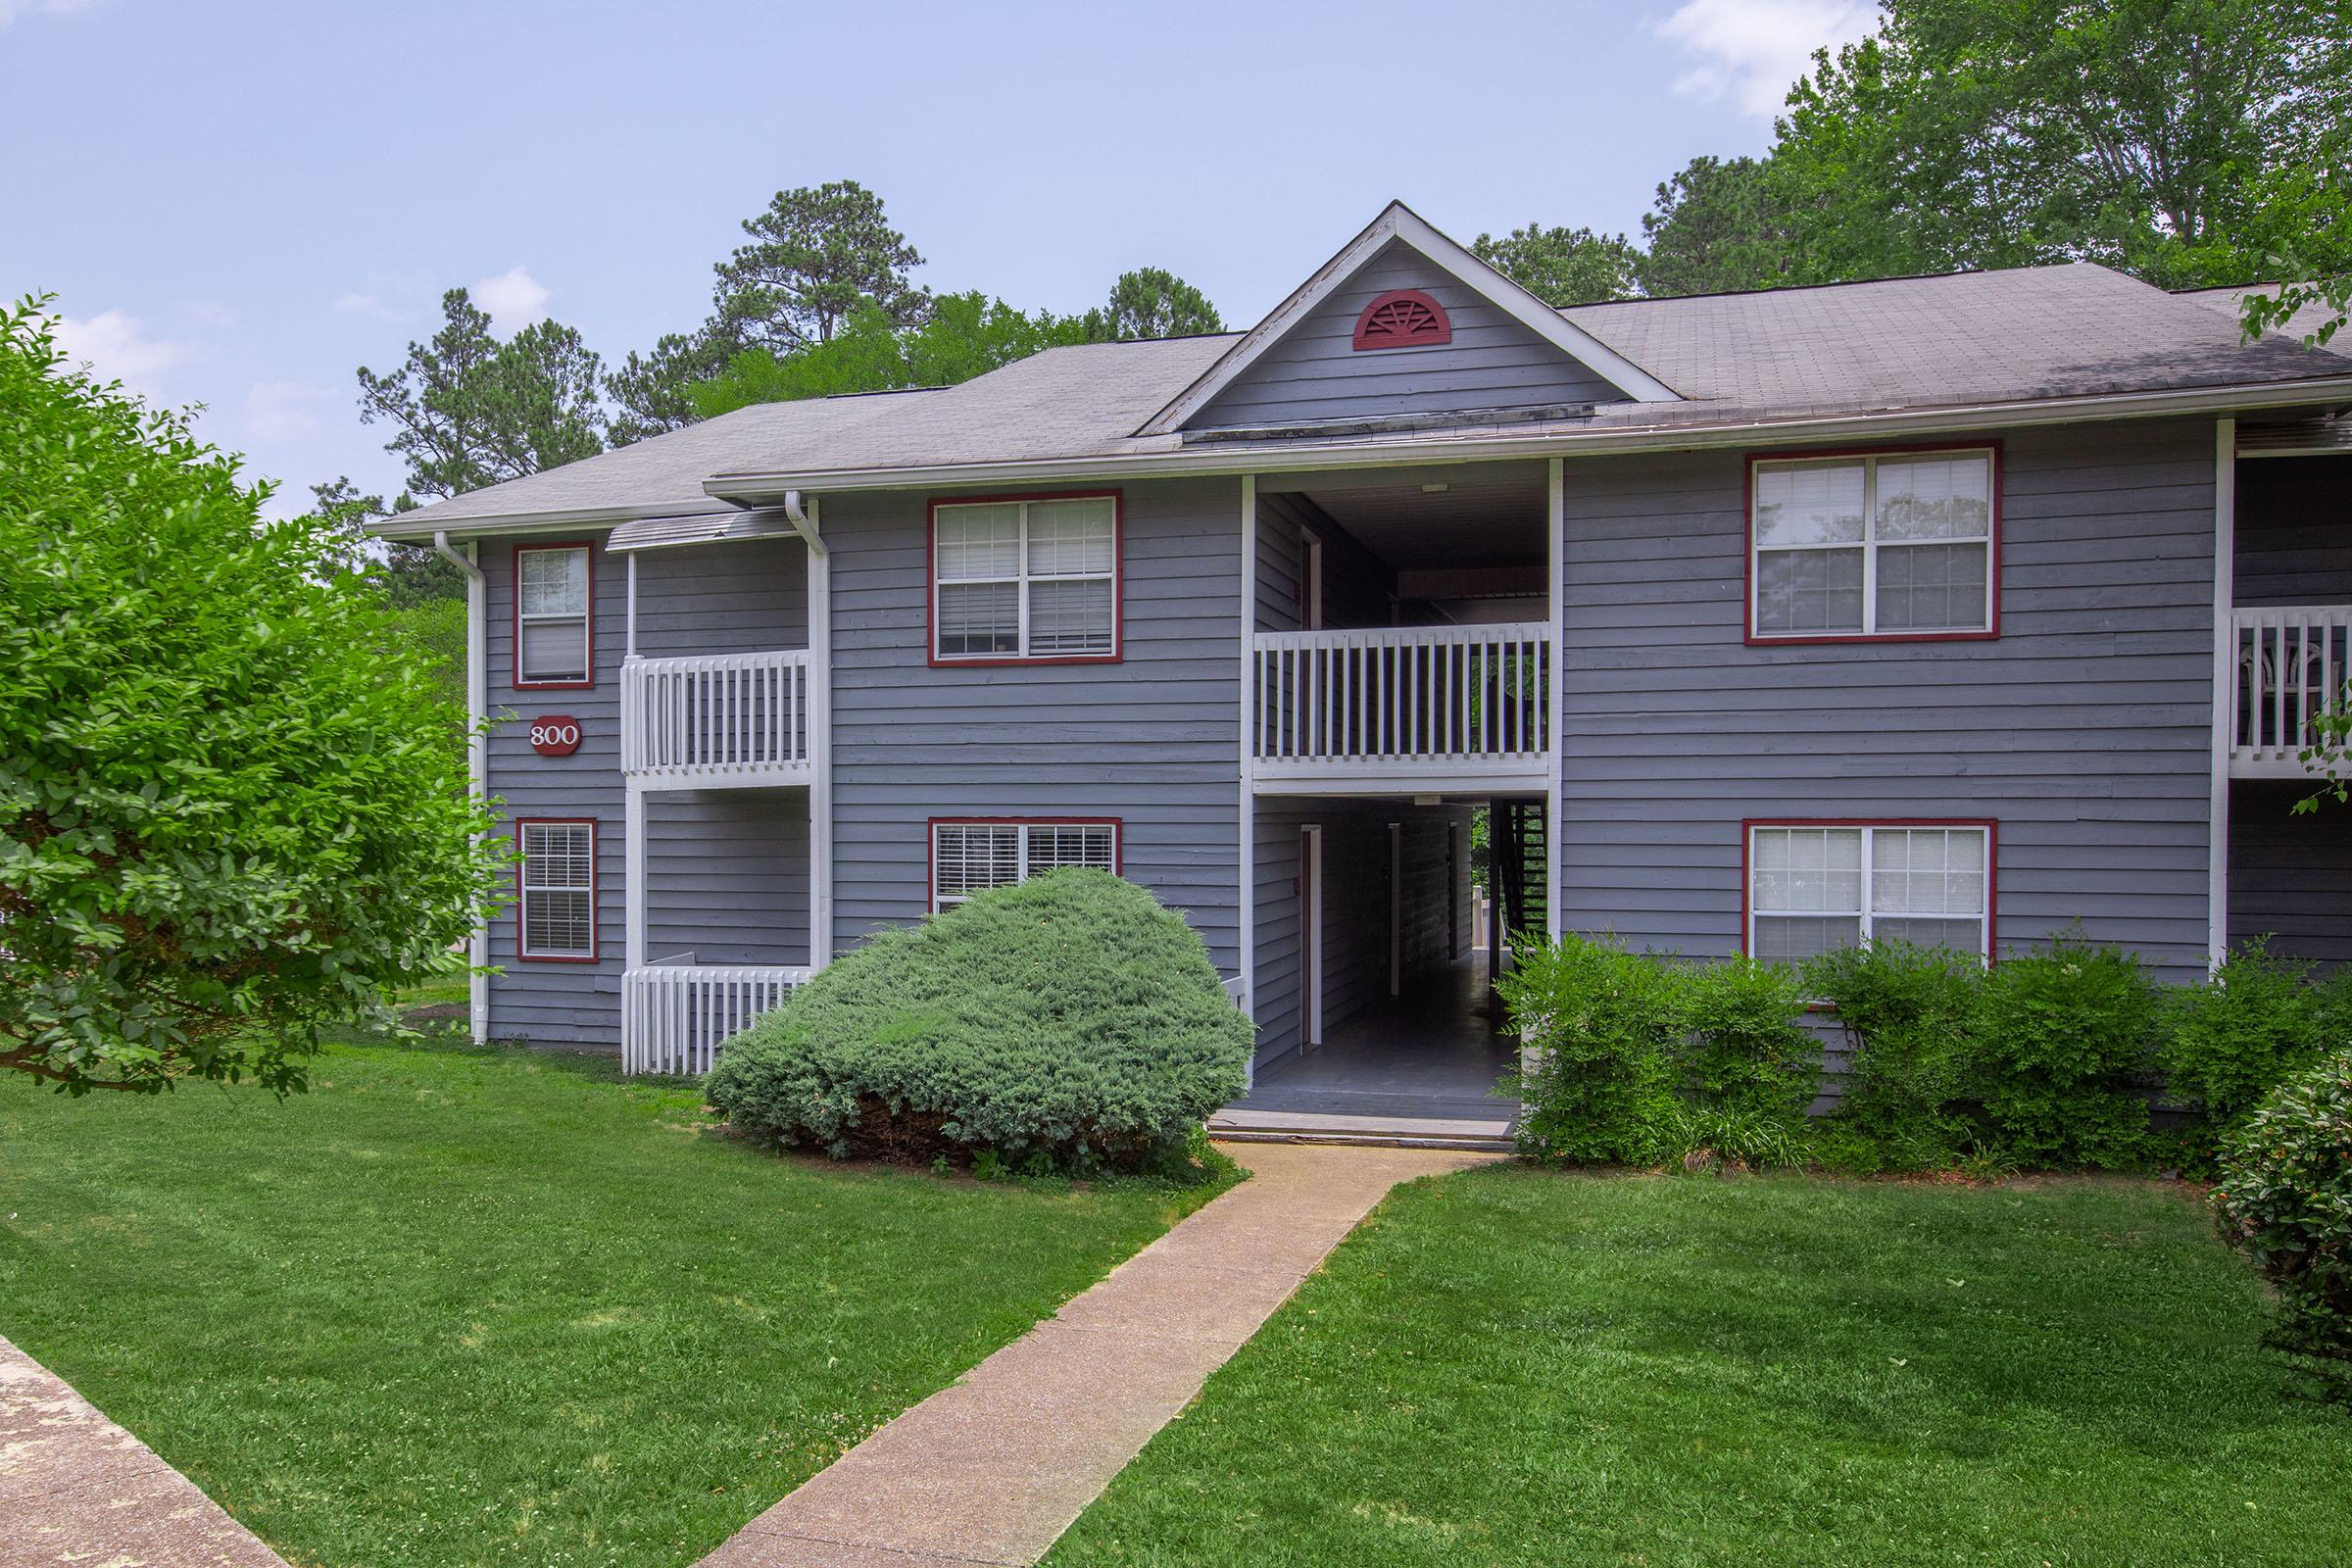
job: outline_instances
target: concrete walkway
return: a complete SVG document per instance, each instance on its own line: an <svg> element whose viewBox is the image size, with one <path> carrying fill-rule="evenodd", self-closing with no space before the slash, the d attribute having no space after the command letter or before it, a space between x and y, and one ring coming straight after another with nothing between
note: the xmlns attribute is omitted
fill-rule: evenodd
<svg viewBox="0 0 2352 1568"><path fill-rule="evenodd" d="M1023 1338L991 1356L957 1383L900 1415L764 1513L704 1561L706 1568L930 1568L1033 1564L1117 1474L1396 1183L1473 1165L1487 1156L1445 1151L1267 1145L1222 1146L1252 1177L1181 1222Z"/></svg>
<svg viewBox="0 0 2352 1568"><path fill-rule="evenodd" d="M286 1568L282 1560L175 1470L5 1338L0 1338L0 1568L76 1564L91 1568Z"/></svg>

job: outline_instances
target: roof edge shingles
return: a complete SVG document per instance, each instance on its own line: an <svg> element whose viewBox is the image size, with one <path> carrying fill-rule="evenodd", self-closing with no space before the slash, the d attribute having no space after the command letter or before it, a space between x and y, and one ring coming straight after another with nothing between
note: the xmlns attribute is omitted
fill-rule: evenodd
<svg viewBox="0 0 2352 1568"><path fill-rule="evenodd" d="M1561 314L1689 398L1680 404L1604 403L1587 419L1514 427L1509 439L1530 445L1604 438L1676 440L1713 429L2145 397L2244 388L2249 401L2279 402L2278 392L2312 383L2312 401L2352 400L2352 357L2275 335L2242 344L2229 313L2208 300L2173 294L2092 264L2082 264L1566 307ZM778 476L906 473L908 484L948 482L939 473L1066 466L1075 478L1091 464L1148 465L1185 451L1180 436L1132 434L1220 358L1243 333L1052 348L953 387L761 406L386 519L378 530L416 538L441 526L478 533L492 520L512 526L711 508L711 491L754 490ZM1313 442L1333 464L1394 448L1393 440L1373 436Z"/></svg>

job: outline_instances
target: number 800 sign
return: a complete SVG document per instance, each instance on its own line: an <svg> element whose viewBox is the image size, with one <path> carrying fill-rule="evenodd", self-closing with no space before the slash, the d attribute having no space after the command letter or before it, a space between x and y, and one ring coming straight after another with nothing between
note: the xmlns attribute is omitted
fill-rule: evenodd
<svg viewBox="0 0 2352 1568"><path fill-rule="evenodd" d="M582 738L581 727L576 719L568 715L541 715L530 720L529 740L534 751L543 756L555 757L569 756L578 749Z"/></svg>

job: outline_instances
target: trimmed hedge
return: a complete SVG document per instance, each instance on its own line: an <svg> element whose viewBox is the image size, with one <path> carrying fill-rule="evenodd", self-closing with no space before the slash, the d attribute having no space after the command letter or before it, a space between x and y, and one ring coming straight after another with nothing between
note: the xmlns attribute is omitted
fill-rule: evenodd
<svg viewBox="0 0 2352 1568"><path fill-rule="evenodd" d="M726 1046L708 1082L708 1097L732 1125L759 1139L917 1163L989 1152L999 1158L1131 1164L1181 1151L1214 1109L1242 1092L1255 1028L1230 1001L1198 934L1144 890L1101 871L1069 868L977 896L914 927L886 930L825 969Z"/></svg>
<svg viewBox="0 0 2352 1568"><path fill-rule="evenodd" d="M1519 967L1503 975L1498 987L1535 1057L1516 1080L1522 1108L1517 1137L1523 1153L1561 1162L1651 1164L1678 1157L1705 1162L1792 1163L1801 1159L1803 1114L1819 1090L1819 1042L1793 1022L1803 996L1796 970L1744 958L1692 965L1626 952L1617 942L1568 935L1554 943L1522 945Z"/></svg>
<svg viewBox="0 0 2352 1568"><path fill-rule="evenodd" d="M2133 956L2068 930L1984 967L1974 956L1887 942L1822 956L1797 970L1740 959L1700 964L1573 936L1521 948L1522 967L1502 983L1517 1024L1542 1055L1523 1075L1522 1144L1539 1158L1647 1164L1739 1141L1770 1146L1777 1127L1827 1164L1857 1170L1927 1170L1962 1165L2129 1169L2178 1165L2209 1170L2217 1141L2244 1120L2257 1097L2328 1050L2352 1044L2352 971L2314 985L2308 965L2273 958L2257 944L2235 951L2202 986L2160 987ZM1809 1129L1794 1118L1816 1092L1819 1068L1809 1036L1794 1024L1807 997L1831 1005L1849 1046L1838 1109ZM2162 1085L2180 1104L2158 1121L2151 1104ZM1692 1130L1740 1128L1741 1140Z"/></svg>

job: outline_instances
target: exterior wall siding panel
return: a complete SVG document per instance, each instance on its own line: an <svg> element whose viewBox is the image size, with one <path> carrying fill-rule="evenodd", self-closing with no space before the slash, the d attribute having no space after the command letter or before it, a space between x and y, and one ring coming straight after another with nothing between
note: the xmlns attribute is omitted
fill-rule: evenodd
<svg viewBox="0 0 2352 1568"><path fill-rule="evenodd" d="M1623 401L1624 393L1402 243L1393 243L1379 252L1192 419L1194 426L1243 425L1560 403ZM1360 353L1352 347L1356 318L1375 297L1395 289L1420 289L1435 298L1451 318L1451 342L1442 346Z"/></svg>
<svg viewBox="0 0 2352 1568"><path fill-rule="evenodd" d="M2079 918L2090 936L2137 949L2174 980L2201 972L2205 941L2213 547L2212 424L2181 420L2013 434L2004 463L2002 636L1994 641L1773 648L1744 646L1745 506L1740 454L1700 454L1570 464L1561 665L1566 686L1562 906L1568 929L1616 932L1633 944L1702 956L1735 953L1742 940L1741 819L1780 817L1989 817L1999 819L1998 916L2002 943L2028 943Z"/></svg>
<svg viewBox="0 0 2352 1568"><path fill-rule="evenodd" d="M1240 585L1239 480L1138 483L1123 492L1124 657L1118 663L929 668L926 659L927 495L905 493L825 497L821 524L833 554L834 737L836 950L845 950L880 926L917 920L928 910L930 816L1117 816L1125 874L1191 918L1223 973L1238 969L1237 879Z"/></svg>

